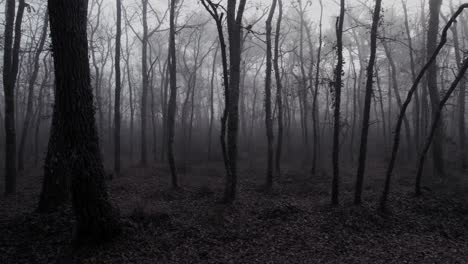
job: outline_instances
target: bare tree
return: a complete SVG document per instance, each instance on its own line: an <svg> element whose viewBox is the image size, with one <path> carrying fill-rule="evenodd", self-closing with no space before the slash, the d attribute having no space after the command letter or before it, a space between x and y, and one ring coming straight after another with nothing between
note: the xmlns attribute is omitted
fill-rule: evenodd
<svg viewBox="0 0 468 264"><path fill-rule="evenodd" d="M276 102L278 109L278 130L276 150L276 154L275 169L278 177L281 173L281 159L282 155L283 135L283 99L283 92L281 74L279 63L280 46L280 42L281 26L283 14L283 5L282 0L278 0L278 15L276 27L275 43L274 52L274 57L273 61L275 73L276 88Z"/></svg>
<svg viewBox="0 0 468 264"><path fill-rule="evenodd" d="M121 0L116 0L116 18L117 22L115 46L115 60L114 64L115 68L115 92L114 115L114 171L117 177L120 173L121 167L121 136L120 138L121 130L121 115L120 111L121 89L121 47L122 25L122 5Z"/></svg>
<svg viewBox="0 0 468 264"><path fill-rule="evenodd" d="M377 47L377 39L378 29L380 18L381 6L382 0L376 0L373 15L373 19L371 31L371 49L370 56L367 69L367 77L365 97L361 138L359 157L356 184L354 203L359 205L361 202L362 188L364 180L364 176L366 161L367 154L368 134L370 123L370 112L371 102L373 90L373 78Z"/></svg>
<svg viewBox="0 0 468 264"><path fill-rule="evenodd" d="M176 57L175 36L176 33L175 16L177 0L170 0L170 21L169 44L169 63L170 85L170 93L168 107L168 115L167 130L168 136L167 140L168 160L171 172L172 186L174 188L178 188L178 180L173 148L175 123L177 96L177 61Z"/></svg>
<svg viewBox="0 0 468 264"><path fill-rule="evenodd" d="M386 173L386 177L385 184L383 192L380 203L380 209L385 210L386 203L389 195L390 189L391 180L399 148L401 128L403 123L403 119L406 113L406 111L416 90L418 87L420 82L431 65L435 62L436 58L440 52L447 41L447 37L448 31L453 24L455 23L458 16L462 13L464 9L468 8L468 4L462 4L458 9L452 16L445 26L442 32L440 41L436 48L432 54L429 58L424 66L420 71L410 89L408 92L406 99L401 109L398 117L394 135L392 151L390 161Z"/></svg>
<svg viewBox="0 0 468 264"><path fill-rule="evenodd" d="M26 5L24 0L20 0L15 20L15 0L6 0L5 21L4 45L3 64L3 78L5 109L5 118L4 116L5 131L5 191L7 195L15 193L16 189L17 165L16 155L15 108L15 87L18 74L19 64L19 52L21 41L21 28L24 11Z"/></svg>
<svg viewBox="0 0 468 264"><path fill-rule="evenodd" d="M266 188L269 189L273 186L273 182L273 129L272 110L271 103L271 83L272 61L272 41L271 37L272 27L272 21L274 14L276 8L277 0L272 0L272 6L271 4L269 15L266 21L266 66L265 89L265 121L267 140L267 167Z"/></svg>
<svg viewBox="0 0 468 264"><path fill-rule="evenodd" d="M437 46L437 42L439 27L439 17L442 0L429 0L429 21L427 35L427 57L430 57L434 52ZM435 121L437 114L437 110L440 103L440 97L437 85L437 58L429 67L427 77L427 90L428 88L432 109L432 120ZM434 169L439 176L444 176L443 145L443 124L438 126L436 132L432 149Z"/></svg>
<svg viewBox="0 0 468 264"><path fill-rule="evenodd" d="M229 102L228 109L227 132L227 150L230 174L226 175L228 176L225 189L224 200L227 203L231 203L235 200L237 185L237 168L238 150L237 146L238 136L239 114L239 87L240 73L241 51L242 21L246 4L246 0L240 0L237 7L237 0L228 1L227 12L227 22L229 41L229 56L230 60L229 81Z"/></svg>

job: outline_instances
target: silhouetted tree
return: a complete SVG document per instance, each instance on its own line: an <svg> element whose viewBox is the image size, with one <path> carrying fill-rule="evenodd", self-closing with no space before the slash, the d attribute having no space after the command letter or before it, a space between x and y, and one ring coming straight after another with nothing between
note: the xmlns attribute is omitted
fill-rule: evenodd
<svg viewBox="0 0 468 264"><path fill-rule="evenodd" d="M371 102L373 90L373 80L375 61L376 57L377 43L377 36L380 18L381 6L382 0L376 0L374 9L372 26L371 31L371 47L370 56L367 68L367 78L366 87L363 116L360 148L356 184L354 204L360 204L361 202L362 189L364 178L365 169L367 154L368 134L370 123L370 112Z"/></svg>
<svg viewBox="0 0 468 264"><path fill-rule="evenodd" d="M95 122L95 113L93 105L93 96L90 81L90 73L88 57L87 28L87 0L66 1L56 0L49 0L48 4L54 60L54 67L56 79L54 111L45 170L45 179L43 189L43 194L49 190L49 186L58 176L71 179L71 189L73 210L76 217L76 242L80 244L90 242L99 242L110 239L116 235L120 229L117 211L110 204L105 184L103 163L101 159L98 135Z"/></svg>

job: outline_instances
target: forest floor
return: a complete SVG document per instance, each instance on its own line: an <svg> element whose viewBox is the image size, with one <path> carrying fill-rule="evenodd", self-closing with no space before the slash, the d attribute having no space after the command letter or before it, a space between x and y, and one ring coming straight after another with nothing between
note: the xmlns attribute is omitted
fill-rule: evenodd
<svg viewBox="0 0 468 264"><path fill-rule="evenodd" d="M352 206L355 169L343 170L354 173L343 173L341 205L337 207L330 206L330 175L323 174L311 176L301 170L286 170L278 181L274 191L266 193L261 190L264 172L258 169L241 168L238 198L234 205L226 207L217 202L222 194L223 171L219 164L195 166L181 176L181 190L171 190L169 186L169 171L161 166L144 169L136 167L126 169L121 176L109 182L110 195L114 203L120 208L124 227L122 235L112 242L98 247L91 247L72 250L70 246L73 230L73 222L70 209L51 214L40 215L33 212L37 203L41 181L36 169L24 174L20 179L18 193L15 197L0 198L0 264L39 263L281 263L468 263L468 184L462 181L427 189L422 197L417 198L412 195L414 171L402 170L396 174L388 215L377 213L377 203L382 187L385 166L376 163L368 167L363 206Z"/></svg>

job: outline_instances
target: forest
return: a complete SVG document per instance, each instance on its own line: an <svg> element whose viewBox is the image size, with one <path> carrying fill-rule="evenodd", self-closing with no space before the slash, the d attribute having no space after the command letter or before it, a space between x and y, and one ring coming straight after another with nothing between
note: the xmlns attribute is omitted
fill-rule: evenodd
<svg viewBox="0 0 468 264"><path fill-rule="evenodd" d="M0 44L2 84L0 91L0 263L444 263L468 263L468 155L466 106L468 78L468 3L458 0L44 0L0 0Z"/></svg>

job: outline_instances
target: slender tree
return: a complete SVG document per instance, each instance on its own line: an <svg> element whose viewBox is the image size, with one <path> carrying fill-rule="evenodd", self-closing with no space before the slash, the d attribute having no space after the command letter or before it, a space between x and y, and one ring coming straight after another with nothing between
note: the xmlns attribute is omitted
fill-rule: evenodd
<svg viewBox="0 0 468 264"><path fill-rule="evenodd" d="M230 64L229 77L229 101L227 127L227 150L230 174L228 176L226 183L224 198L224 203L232 203L235 199L237 187L237 169L238 149L237 145L238 139L239 115L239 95L240 73L240 67L242 48L241 50L242 21L246 4L246 0L240 0L237 6L237 0L228 1L227 12L227 24L229 40L229 60Z"/></svg>
<svg viewBox="0 0 468 264"><path fill-rule="evenodd" d="M281 77L281 72L279 63L280 49L280 39L281 27L283 12L283 5L282 0L278 0L278 11L279 11L277 20L274 51L274 57L273 61L275 74L276 88L276 102L278 110L278 120L277 118L278 126L278 131L276 149L276 155L275 166L276 174L278 177L281 173L281 159L282 155L283 135L283 99L283 87Z"/></svg>
<svg viewBox="0 0 468 264"><path fill-rule="evenodd" d="M265 89L265 121L267 141L267 169L266 186L269 190L272 187L273 183L273 130L272 110L271 103L271 84L272 62L272 40L271 36L272 30L272 21L276 8L277 0L272 0L272 6L271 4L269 15L266 21L266 66Z"/></svg>
<svg viewBox="0 0 468 264"><path fill-rule="evenodd" d="M5 192L7 195L15 193L16 189L17 166L16 153L15 104L15 88L19 67L19 52L21 41L21 29L24 11L26 4L24 0L20 0L15 19L15 0L6 0L5 17L4 45L3 64L3 78L5 109L5 116L4 118L5 130Z"/></svg>
<svg viewBox="0 0 468 264"><path fill-rule="evenodd" d="M436 111L437 112L432 124L430 132L420 156L417 173L416 179L415 190L416 195L421 195L421 186L422 174L424 167L425 160L430 147L435 138L437 129L441 122L442 111L450 97L454 91L458 86L460 82L463 78L468 68L468 57L463 62L457 75L455 79L442 99Z"/></svg>
<svg viewBox="0 0 468 264"><path fill-rule="evenodd" d="M340 14L337 20L336 26L337 44L337 63L336 67L334 71L335 78L334 83L334 90L333 92L335 96L334 101L334 120L333 143L333 148L332 161L333 169L332 192L332 204L337 205L339 202L339 166L340 131L341 127L340 124L341 120L340 113L341 96L342 82L343 66L344 62L343 55L343 30L345 11L345 0L340 0Z"/></svg>
<svg viewBox="0 0 468 264"><path fill-rule="evenodd" d="M450 28L456 21L458 17L463 11L464 9L468 8L468 4L462 4L458 9L452 16L445 26L442 32L440 41L436 48L432 54L428 59L427 62L418 74L414 82L409 90L405 101L401 109L398 117L394 135L393 144L390 161L386 173L386 177L385 184L383 192L380 203L380 209L385 210L388 197L389 196L391 180L399 148L401 128L403 123L403 119L406 113L408 107L414 94L425 74L428 70L430 66L435 62L436 58L444 46L447 42L447 35Z"/></svg>
<svg viewBox="0 0 468 264"><path fill-rule="evenodd" d="M117 23L116 27L115 52L115 60L114 64L115 68L115 92L114 115L114 171L117 177L120 173L121 167L121 140L120 136L121 130L121 115L120 111L121 89L121 47L122 25L122 6L121 0L116 0L116 17Z"/></svg>
<svg viewBox="0 0 468 264"><path fill-rule="evenodd" d="M426 47L427 51L427 57L429 57L436 51L439 27L439 19L442 0L429 0L429 22L428 26ZM427 90L428 88L432 109L432 122L436 119L438 109L440 102L440 97L439 90L437 86L437 58L429 67L427 77ZM432 147L432 154L434 168L439 177L444 175L443 146L443 124L440 124L435 132L434 143Z"/></svg>
<svg viewBox="0 0 468 264"><path fill-rule="evenodd" d="M169 43L169 63L170 85L170 93L168 107L168 114L167 131L168 135L167 142L167 152L168 160L171 172L172 186L174 188L178 188L178 181L173 147L174 141L175 127L175 123L177 96L177 62L176 57L175 36L176 32L175 25L175 16L177 0L171 0L170 5L170 20Z"/></svg>
<svg viewBox="0 0 468 264"><path fill-rule="evenodd" d="M362 187L363 187L365 168L367 155L367 151L368 135L370 123L370 112L371 102L373 90L373 78L377 47L377 38L379 22L380 20L381 6L382 0L376 0L373 15L373 19L371 31L371 47L370 56L367 68L367 77L364 107L362 127L360 148L358 165L356 181L356 185L354 203L359 204L361 203Z"/></svg>

